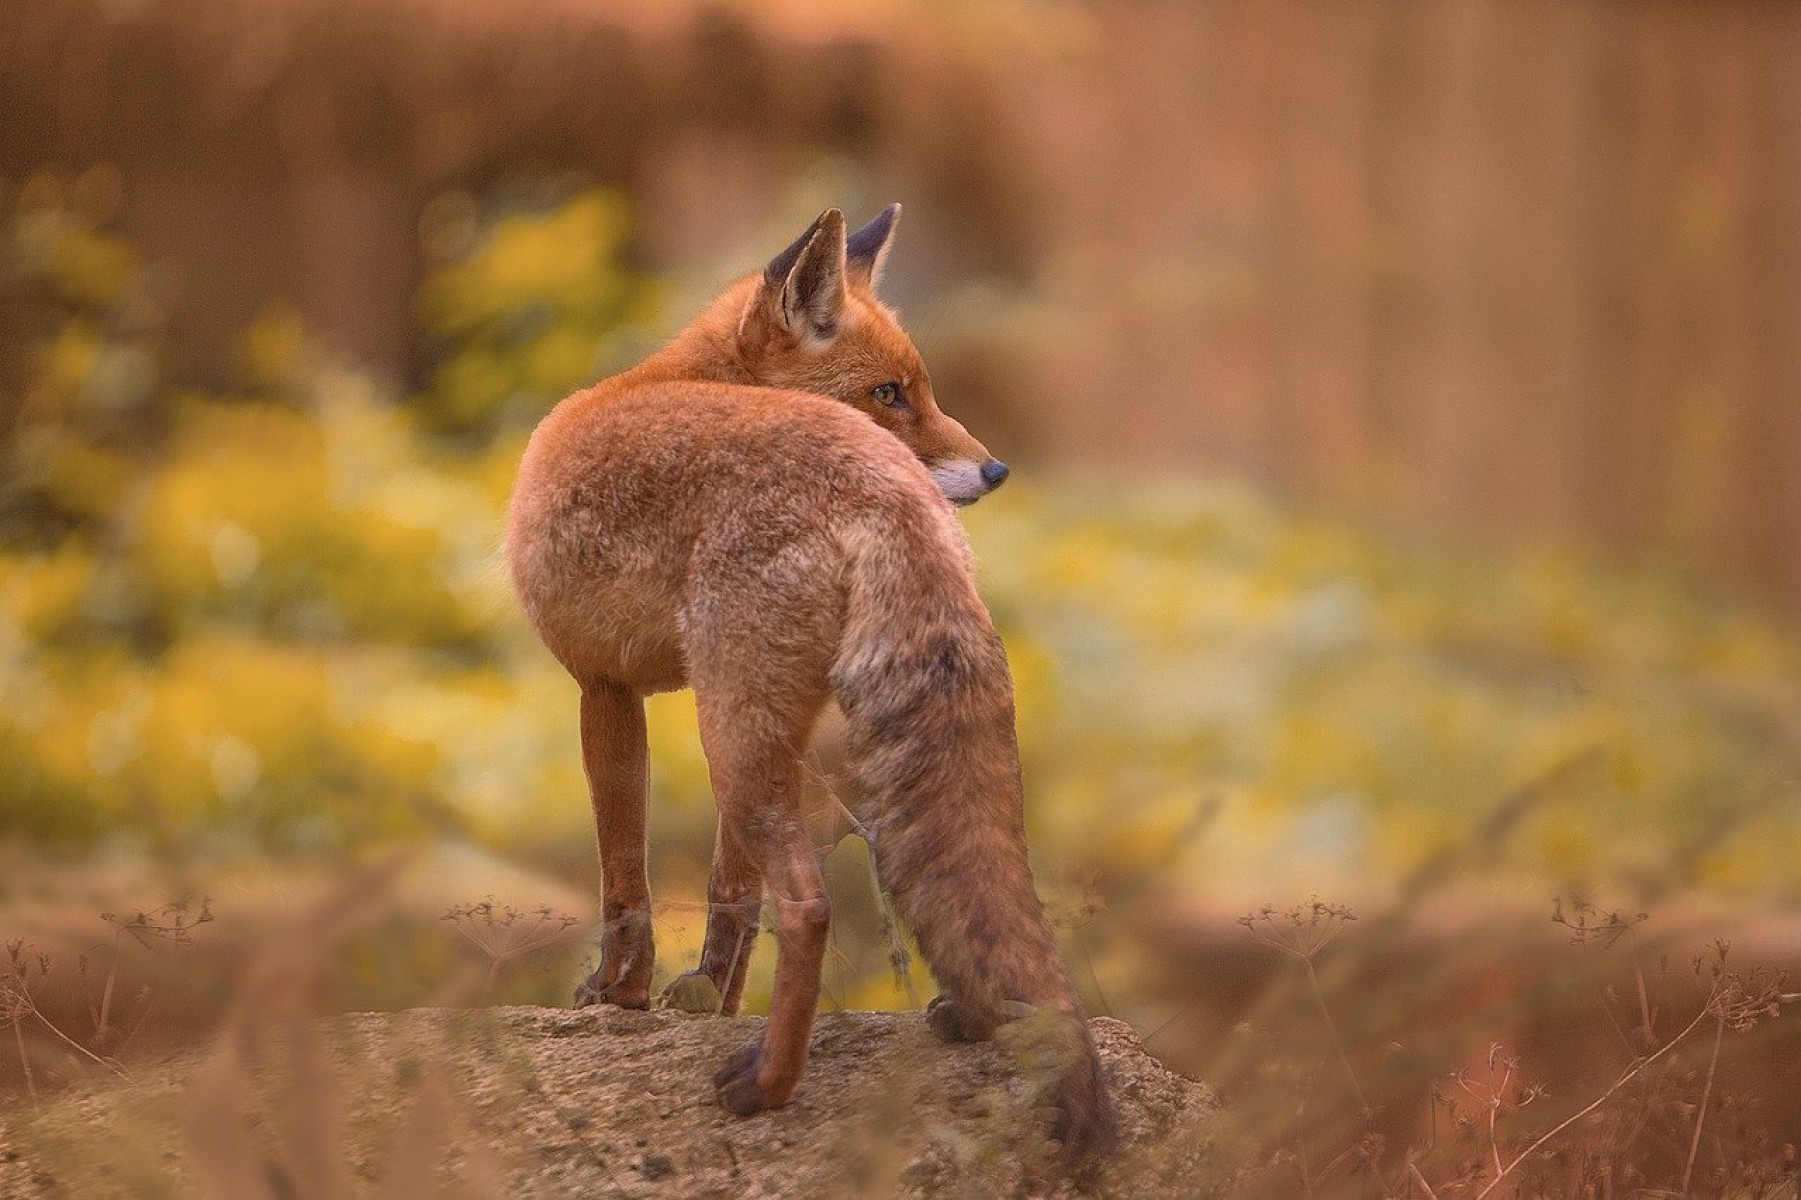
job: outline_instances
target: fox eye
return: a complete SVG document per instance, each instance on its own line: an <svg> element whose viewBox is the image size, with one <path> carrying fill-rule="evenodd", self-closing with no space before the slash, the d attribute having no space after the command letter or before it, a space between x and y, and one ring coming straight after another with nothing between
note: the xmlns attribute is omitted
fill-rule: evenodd
<svg viewBox="0 0 1801 1200"><path fill-rule="evenodd" d="M899 383L890 381L881 384L874 388L871 393L872 397L880 403L890 408L900 408L905 407L907 402L906 397Z"/></svg>

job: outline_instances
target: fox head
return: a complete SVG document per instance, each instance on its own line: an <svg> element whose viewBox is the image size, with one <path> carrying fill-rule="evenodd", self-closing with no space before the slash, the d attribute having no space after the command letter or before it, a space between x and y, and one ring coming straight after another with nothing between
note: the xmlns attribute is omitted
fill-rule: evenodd
<svg viewBox="0 0 1801 1200"><path fill-rule="evenodd" d="M893 203L866 226L847 236L842 212L828 209L756 278L737 325L737 352L755 384L825 394L860 410L914 451L948 499L960 505L972 503L1001 485L1009 469L938 406L921 355L894 315L874 294L901 207Z"/></svg>

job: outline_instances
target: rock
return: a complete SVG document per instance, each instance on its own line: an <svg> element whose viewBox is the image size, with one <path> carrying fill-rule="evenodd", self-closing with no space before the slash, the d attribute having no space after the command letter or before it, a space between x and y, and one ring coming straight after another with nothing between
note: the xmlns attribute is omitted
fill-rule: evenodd
<svg viewBox="0 0 1801 1200"><path fill-rule="evenodd" d="M304 1197L368 1194L563 1197L1053 1196L1082 1194L1059 1174L1030 1079L999 1044L942 1044L918 1013L826 1012L817 1018L807 1075L789 1107L746 1119L733 1118L715 1104L709 1078L722 1059L761 1033L763 1020L598 1007L579 1010L515 1008L353 1014L286 1028L245 1029L215 1052L136 1072L136 1082L93 1082L47 1102L40 1114L17 1108L0 1119L0 1195L283 1194ZM1207 1088L1162 1069L1123 1022L1095 1018L1091 1026L1119 1109L1124 1148L1087 1183L1092 1190L1117 1197L1221 1194L1229 1171L1216 1147L1217 1105Z"/></svg>

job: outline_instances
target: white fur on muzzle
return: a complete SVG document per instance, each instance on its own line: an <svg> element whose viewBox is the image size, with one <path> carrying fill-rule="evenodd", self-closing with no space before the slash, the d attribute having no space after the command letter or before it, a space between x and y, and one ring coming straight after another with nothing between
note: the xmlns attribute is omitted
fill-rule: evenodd
<svg viewBox="0 0 1801 1200"><path fill-rule="evenodd" d="M959 506L969 504L984 497L991 489L981 475L981 463L963 460L930 467L929 472L934 481L946 497Z"/></svg>

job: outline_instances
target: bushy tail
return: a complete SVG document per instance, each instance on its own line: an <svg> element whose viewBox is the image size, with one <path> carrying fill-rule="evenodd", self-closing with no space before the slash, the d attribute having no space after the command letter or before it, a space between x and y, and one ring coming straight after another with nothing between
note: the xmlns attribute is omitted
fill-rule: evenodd
<svg viewBox="0 0 1801 1200"><path fill-rule="evenodd" d="M1068 1014L1059 1026L1058 1137L1072 1154L1104 1149L1113 1137L1113 1115L1081 1008L1033 885L1027 854L1011 679L1000 640L974 586L959 528L947 513L946 525L874 528L851 548L846 626L831 680L847 720L848 753L882 883L894 896L945 994L932 1015L934 1027L947 1036L978 1040L1019 1015L1021 1004Z"/></svg>

